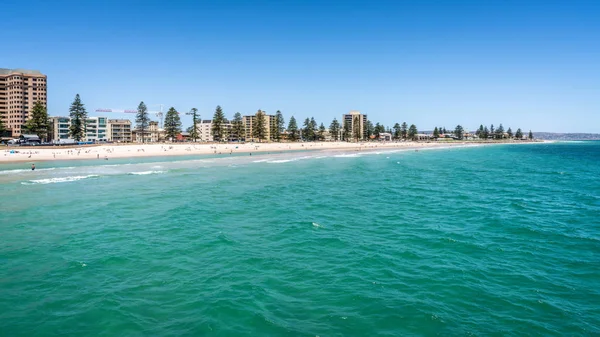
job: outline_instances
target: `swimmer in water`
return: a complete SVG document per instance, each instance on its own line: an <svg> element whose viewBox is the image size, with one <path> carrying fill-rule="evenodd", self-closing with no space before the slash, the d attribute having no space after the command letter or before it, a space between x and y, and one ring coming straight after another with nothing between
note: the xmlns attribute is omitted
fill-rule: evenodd
<svg viewBox="0 0 600 337"><path fill-rule="evenodd" d="M35 164L32 164L31 169L32 171L35 170Z"/></svg>

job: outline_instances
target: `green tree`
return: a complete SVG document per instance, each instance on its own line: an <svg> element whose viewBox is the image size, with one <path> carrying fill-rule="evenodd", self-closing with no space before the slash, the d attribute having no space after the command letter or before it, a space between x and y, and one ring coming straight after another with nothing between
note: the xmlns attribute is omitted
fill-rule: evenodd
<svg viewBox="0 0 600 337"><path fill-rule="evenodd" d="M394 138L396 140L400 138L401 138L401 128L399 123L395 123L393 127L394 133L393 132Z"/></svg>
<svg viewBox="0 0 600 337"><path fill-rule="evenodd" d="M373 135L374 135L377 140L382 132L381 129L382 127L380 123L378 122L377 122L373 130Z"/></svg>
<svg viewBox="0 0 600 337"><path fill-rule="evenodd" d="M2 119L1 117L0 120L0 137L3 137L6 130L6 128Z"/></svg>
<svg viewBox="0 0 600 337"><path fill-rule="evenodd" d="M71 137L77 141L80 141L85 138L87 112L84 105L81 101L79 94L76 94L75 98L70 107L69 111L69 115L71 120L71 124L69 128L69 133Z"/></svg>
<svg viewBox="0 0 600 337"><path fill-rule="evenodd" d="M507 131L508 138L511 139L513 138L513 133L510 127L509 127Z"/></svg>
<svg viewBox="0 0 600 337"><path fill-rule="evenodd" d="M285 130L285 122L282 114L281 111L277 110L276 115L276 128L277 126L276 133L274 139L278 141L281 141L281 136Z"/></svg>
<svg viewBox="0 0 600 337"><path fill-rule="evenodd" d="M502 124L500 124L496 130L495 134L495 138L498 139L502 139L504 136L504 129Z"/></svg>
<svg viewBox="0 0 600 337"><path fill-rule="evenodd" d="M515 134L515 138L519 140L521 140L523 138L523 134L521 129L519 128L518 128Z"/></svg>
<svg viewBox="0 0 600 337"><path fill-rule="evenodd" d="M314 118L315 117L311 117L310 124L310 128L312 132L312 140L315 141L318 139L318 126Z"/></svg>
<svg viewBox="0 0 600 337"><path fill-rule="evenodd" d="M262 110L258 110L255 116L252 127L253 134L252 137L258 139L260 143L264 138L265 140L267 130L265 126L265 114Z"/></svg>
<svg viewBox="0 0 600 337"><path fill-rule="evenodd" d="M329 130L330 134L334 141L338 141L339 137L340 127L340 125L336 118L334 118L330 125Z"/></svg>
<svg viewBox="0 0 600 337"><path fill-rule="evenodd" d="M239 141L242 139L245 139L245 129L244 127L242 115L238 112L236 112L233 119L232 124L232 133L236 140Z"/></svg>
<svg viewBox="0 0 600 337"><path fill-rule="evenodd" d="M406 122L403 122L401 126L401 133L402 139L407 139L408 133L408 126Z"/></svg>
<svg viewBox="0 0 600 337"><path fill-rule="evenodd" d="M488 126L485 126L482 133L482 138L487 140L488 138L490 133L488 128L486 127Z"/></svg>
<svg viewBox="0 0 600 337"><path fill-rule="evenodd" d="M172 106L167 112L165 116L164 124L165 136L173 141L181 131L181 122L179 114Z"/></svg>
<svg viewBox="0 0 600 337"><path fill-rule="evenodd" d="M484 126L481 124L479 128L476 132L476 134L480 139L484 138Z"/></svg>
<svg viewBox="0 0 600 337"><path fill-rule="evenodd" d="M342 140L347 141L351 138L351 124L348 120L344 120L342 135Z"/></svg>
<svg viewBox="0 0 600 337"><path fill-rule="evenodd" d="M192 119L192 127L188 128L187 132L189 132L191 140L192 139L195 143L199 136L197 126L199 116L197 114L198 109L194 108L191 109Z"/></svg>
<svg viewBox="0 0 600 337"><path fill-rule="evenodd" d="M26 123L26 127L28 131L37 135L41 139L46 140L48 135L49 127L49 120L46 107L42 102L38 100L34 104L31 117Z"/></svg>
<svg viewBox="0 0 600 337"><path fill-rule="evenodd" d="M150 120L149 113L148 115L147 107L142 100L138 106L137 110L138 110L137 114L136 115L136 130L142 134L140 136L143 144L145 142L145 138L144 136L149 124Z"/></svg>
<svg viewBox="0 0 600 337"><path fill-rule="evenodd" d="M213 135L213 140L218 142L226 140L225 133L225 125L226 119L222 109L219 104L217 105L212 121L211 131Z"/></svg>
<svg viewBox="0 0 600 337"><path fill-rule="evenodd" d="M533 140L534 137L532 131L530 130L528 135L528 139L531 140Z"/></svg>
<svg viewBox="0 0 600 337"><path fill-rule="evenodd" d="M433 131L433 137L435 138L439 138L440 134L439 135L439 131L437 127L435 127Z"/></svg>
<svg viewBox="0 0 600 337"><path fill-rule="evenodd" d="M357 142L363 138L362 136L360 125L360 116L357 115L353 117L353 128L352 132L354 137ZM369 122L367 122L367 129L368 131L368 126Z"/></svg>
<svg viewBox="0 0 600 337"><path fill-rule="evenodd" d="M298 138L298 128L296 120L294 117L295 116L291 116L289 121L287 130L288 132L288 137L290 141L296 141Z"/></svg>
<svg viewBox="0 0 600 337"><path fill-rule="evenodd" d="M327 129L325 127L323 123L320 124L318 134L319 135L319 139L320 141L324 141L325 139L325 133Z"/></svg>
<svg viewBox="0 0 600 337"><path fill-rule="evenodd" d="M366 134L367 139L370 139L371 136L375 134L375 128L370 120L367 120L365 128ZM362 138L362 136L358 138Z"/></svg>
<svg viewBox="0 0 600 337"><path fill-rule="evenodd" d="M489 131L489 136L490 134L493 138L495 134L495 129L493 124L491 124Z"/></svg>
<svg viewBox="0 0 600 337"><path fill-rule="evenodd" d="M410 138L412 140L416 140L418 132L416 125L412 124L411 125L408 130L408 138Z"/></svg>
<svg viewBox="0 0 600 337"><path fill-rule="evenodd" d="M457 125L454 131L454 133L457 138L462 140L464 135L464 129L461 125Z"/></svg>

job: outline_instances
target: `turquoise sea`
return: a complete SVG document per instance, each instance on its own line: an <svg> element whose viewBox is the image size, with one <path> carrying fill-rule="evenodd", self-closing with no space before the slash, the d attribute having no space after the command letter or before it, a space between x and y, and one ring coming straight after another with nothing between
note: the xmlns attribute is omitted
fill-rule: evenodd
<svg viewBox="0 0 600 337"><path fill-rule="evenodd" d="M571 142L550 144L500 145L415 151L345 152L320 151L246 156L178 157L126 160L37 163L33 173L27 164L0 164L0 336L407 336L411 335L538 336L600 336L600 142Z"/></svg>

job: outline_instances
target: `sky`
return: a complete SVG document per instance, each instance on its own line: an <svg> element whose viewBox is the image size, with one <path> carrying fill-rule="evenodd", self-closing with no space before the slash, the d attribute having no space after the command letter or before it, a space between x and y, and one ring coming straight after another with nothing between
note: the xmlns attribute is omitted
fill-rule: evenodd
<svg viewBox="0 0 600 337"><path fill-rule="evenodd" d="M600 132L600 1L458 1L332 1L328 0L224 1L126 1L39 1L3 0L1 5L0 36L0 68L38 69L48 76L48 110L50 115L66 115L76 93L80 94L90 116L130 117L134 115L95 113L98 108L135 109L142 100L153 110L174 106L181 114L184 127L191 125L191 117L183 114L195 106L203 119L211 118L218 104L229 118L236 112L253 115L260 108L270 114L280 110L287 122L292 115L301 121L310 116L328 126L333 119L355 109L367 114L371 121L390 126L397 122L417 125L419 130L432 130L436 125L452 129L459 123L470 131L482 124L549 132Z"/></svg>

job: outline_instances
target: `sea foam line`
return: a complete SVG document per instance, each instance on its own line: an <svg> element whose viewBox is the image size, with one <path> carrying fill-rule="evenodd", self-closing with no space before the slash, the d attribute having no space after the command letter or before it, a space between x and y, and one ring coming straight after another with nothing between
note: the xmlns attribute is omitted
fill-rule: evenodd
<svg viewBox="0 0 600 337"><path fill-rule="evenodd" d="M26 182L22 182L21 184L25 185L42 184L46 184L59 183L76 181L84 179L91 178L100 177L97 175L88 175L84 176L72 176L56 178L52 178L35 180L30 180Z"/></svg>
<svg viewBox="0 0 600 337"><path fill-rule="evenodd" d="M146 171L136 172L131 172L127 174L134 175L142 175L159 174L165 173L168 171L158 170L154 170L150 171Z"/></svg>

